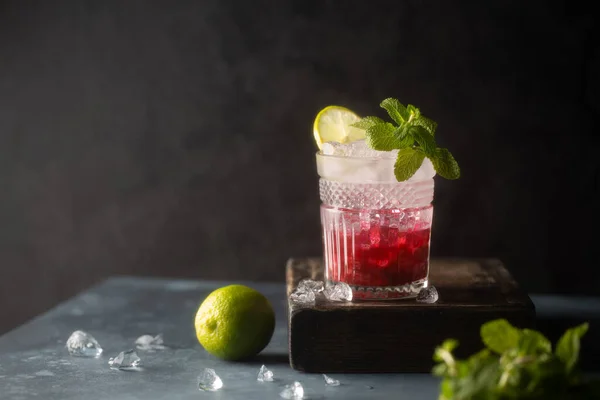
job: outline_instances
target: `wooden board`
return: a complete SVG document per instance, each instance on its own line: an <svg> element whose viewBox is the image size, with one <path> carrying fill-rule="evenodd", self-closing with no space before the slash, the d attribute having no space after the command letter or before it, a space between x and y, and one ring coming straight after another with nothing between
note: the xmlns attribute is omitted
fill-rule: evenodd
<svg viewBox="0 0 600 400"><path fill-rule="evenodd" d="M434 348L447 338L459 339L460 345L456 352L461 357L471 354L483 347L478 332L482 323L497 318L505 318L515 325L524 328L535 328L535 308L529 297L520 288L500 261L493 259L433 259L430 264L429 282L438 289L440 298L436 304L425 304L410 300L339 303L323 301L311 306L304 306L288 301L288 333L290 366L297 370L316 373L341 373L430 372L433 365L432 357ZM287 291L289 295L303 278L322 280L324 274L322 260L318 258L289 259L286 269Z"/></svg>

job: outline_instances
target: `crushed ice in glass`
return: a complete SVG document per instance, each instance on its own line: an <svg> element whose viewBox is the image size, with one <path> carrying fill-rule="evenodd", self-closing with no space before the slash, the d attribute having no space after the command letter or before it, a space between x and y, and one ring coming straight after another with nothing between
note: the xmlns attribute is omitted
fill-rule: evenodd
<svg viewBox="0 0 600 400"><path fill-rule="evenodd" d="M343 144L335 142L323 143L321 153L326 156L335 156L318 161L319 170L322 177L326 176L330 179L340 180L344 182L364 182L372 180L378 182L397 182L394 172L393 165L399 150L385 151L377 151L370 148L363 139ZM426 157L413 176L410 177L406 183L431 179L437 174L430 160ZM362 162L372 160L378 160L381 162ZM357 159L363 159L357 166L356 162Z"/></svg>
<svg viewBox="0 0 600 400"><path fill-rule="evenodd" d="M220 377L216 373L214 369L209 368L205 368L202 373L198 377L198 386L199 390L208 391L217 391L223 387L223 383Z"/></svg>
<svg viewBox="0 0 600 400"><path fill-rule="evenodd" d="M326 155L330 155L348 157L382 158L396 158L399 150L388 151L378 151L369 147L365 140L357 140L352 142L343 144L338 142L329 142L323 143L322 149L322 153Z"/></svg>
<svg viewBox="0 0 600 400"><path fill-rule="evenodd" d="M429 304L438 302L439 296L437 289L433 286L432 285L425 288L421 289L417 296L416 301L422 303L429 303Z"/></svg>
<svg viewBox="0 0 600 400"><path fill-rule="evenodd" d="M135 351L136 350L127 350L129 351L124 351L120 353L114 358L110 358L108 362L109 366L113 369L133 369L138 367L141 360Z"/></svg>
<svg viewBox="0 0 600 400"><path fill-rule="evenodd" d="M137 349L150 351L157 350L162 350L166 348L163 344L163 339L162 334L159 334L155 336L147 335L143 335L137 338L135 342Z"/></svg>
<svg viewBox="0 0 600 400"><path fill-rule="evenodd" d="M72 356L87 357L98 357L102 354L103 350L100 345L95 338L91 335L81 330L78 330L73 332L66 342L66 346L69 352Z"/></svg>
<svg viewBox="0 0 600 400"><path fill-rule="evenodd" d="M259 371L257 378L258 381L263 382L271 382L274 380L273 377L273 372L268 369L265 365L262 365Z"/></svg>
<svg viewBox="0 0 600 400"><path fill-rule="evenodd" d="M326 298L331 301L351 301L353 296L351 287L347 284L342 282L335 282L328 285L323 292Z"/></svg>
<svg viewBox="0 0 600 400"><path fill-rule="evenodd" d="M340 381L332 378L330 377L325 374L323 374L323 377L327 386L338 386L340 385Z"/></svg>
<svg viewBox="0 0 600 400"><path fill-rule="evenodd" d="M324 289L324 283L321 281L317 281L310 279L304 279L299 282L299 283L297 287L298 290L305 291L311 291L317 293L321 293Z"/></svg>
<svg viewBox="0 0 600 400"><path fill-rule="evenodd" d="M303 386L297 381L292 384L288 385L286 385L282 392L281 390L280 396L285 399L291 399L295 400L298 399L302 399L304 396L304 391Z"/></svg>

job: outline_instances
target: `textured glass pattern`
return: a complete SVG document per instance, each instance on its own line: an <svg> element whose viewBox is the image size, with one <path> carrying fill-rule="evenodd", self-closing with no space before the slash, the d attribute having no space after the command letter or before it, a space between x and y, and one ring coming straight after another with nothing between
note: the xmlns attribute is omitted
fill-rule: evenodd
<svg viewBox="0 0 600 400"><path fill-rule="evenodd" d="M371 209L394 209L424 206L430 204L433 199L434 183L433 179L428 179L423 181L400 183L401 182L387 183L358 183L334 181L320 178L319 182L320 186L320 197L322 202L327 205L334 207L360 209L366 208Z"/></svg>

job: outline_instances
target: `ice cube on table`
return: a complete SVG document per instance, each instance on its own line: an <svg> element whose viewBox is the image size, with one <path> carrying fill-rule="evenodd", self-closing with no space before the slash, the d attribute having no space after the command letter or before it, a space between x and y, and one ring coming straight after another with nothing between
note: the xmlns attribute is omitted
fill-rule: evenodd
<svg viewBox="0 0 600 400"><path fill-rule="evenodd" d="M208 391L217 391L223 387L223 383L220 377L216 373L214 369L209 368L205 368L202 373L198 377L198 386L199 390Z"/></svg>
<svg viewBox="0 0 600 400"><path fill-rule="evenodd" d="M347 284L343 282L335 282L327 285L323 293L326 298L331 301L351 301L353 297L352 291L351 287Z"/></svg>
<svg viewBox="0 0 600 400"><path fill-rule="evenodd" d="M416 301L420 303L428 303L430 304L438 302L439 296L437 289L432 285L429 286L420 290L417 296Z"/></svg>
<svg viewBox="0 0 600 400"><path fill-rule="evenodd" d="M136 350L126 350L128 351L123 351L119 353L116 357L110 358L108 362L109 366L113 369L134 369L138 367L141 360L135 351Z"/></svg>
<svg viewBox="0 0 600 400"><path fill-rule="evenodd" d="M302 304L310 304L314 303L316 299L316 295L313 291L301 290L300 291L297 287L290 295L290 300L297 303Z"/></svg>
<svg viewBox="0 0 600 400"><path fill-rule="evenodd" d="M262 365L259 371L257 378L258 381L263 382L271 382L274 380L273 376L273 372L268 369L265 365Z"/></svg>
<svg viewBox="0 0 600 400"><path fill-rule="evenodd" d="M72 356L85 357L98 357L102 354L103 350L97 340L93 336L86 332L79 330L73 332L66 342L66 347L68 351Z"/></svg>
<svg viewBox="0 0 600 400"><path fill-rule="evenodd" d="M311 291L317 293L321 293L324 289L324 282L322 281L317 281L310 279L304 279L299 282L299 283L297 287L298 290L303 291Z"/></svg>
<svg viewBox="0 0 600 400"><path fill-rule="evenodd" d="M340 381L330 377L325 374L323 374L323 377L327 386L338 386L340 385Z"/></svg>
<svg viewBox="0 0 600 400"><path fill-rule="evenodd" d="M150 351L157 350L162 350L166 348L163 344L163 339L162 334L159 334L155 336L147 335L143 335L137 338L135 342L137 349L142 350Z"/></svg>
<svg viewBox="0 0 600 400"><path fill-rule="evenodd" d="M296 381L292 384L284 386L286 387L280 392L280 396L285 399L290 399L294 400L301 399L304 397L304 391L303 386L298 382Z"/></svg>

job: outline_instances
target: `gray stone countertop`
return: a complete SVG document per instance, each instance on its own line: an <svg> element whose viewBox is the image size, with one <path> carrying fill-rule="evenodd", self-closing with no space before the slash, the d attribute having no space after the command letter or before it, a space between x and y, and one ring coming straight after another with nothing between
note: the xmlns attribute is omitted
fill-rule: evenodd
<svg viewBox="0 0 600 400"><path fill-rule="evenodd" d="M297 381L303 383L306 399L438 399L438 380L426 374L331 375L343 383L338 387L327 387L321 374L306 374L291 369L288 362L285 285L274 283L172 280L153 278L115 277L85 291L25 324L0 337L0 399L30 399L59 400L82 399L92 400L99 399L280 399L279 394L284 385ZM255 360L244 362L224 362L206 353L197 341L193 326L194 315L200 303L212 290L231 283L241 283L255 288L267 296L275 308L277 321L274 335L270 344ZM585 320L600 321L600 298L572 298L540 295L531 297L536 306L540 329L554 341L561 330ZM138 351L142 368L138 371L111 370L106 362L121 351L133 348L135 339L144 334L162 334L168 349L152 352ZM92 334L105 350L98 359L71 357L65 347L66 340L73 331L80 329ZM225 386L218 392L200 392L197 387L197 376L204 368L214 368L223 381ZM587 338L583 343L585 364L594 365L600 359L597 342ZM256 377L262 363L275 373L275 381L271 383L257 382ZM588 334L599 338L597 324L593 324Z"/></svg>

